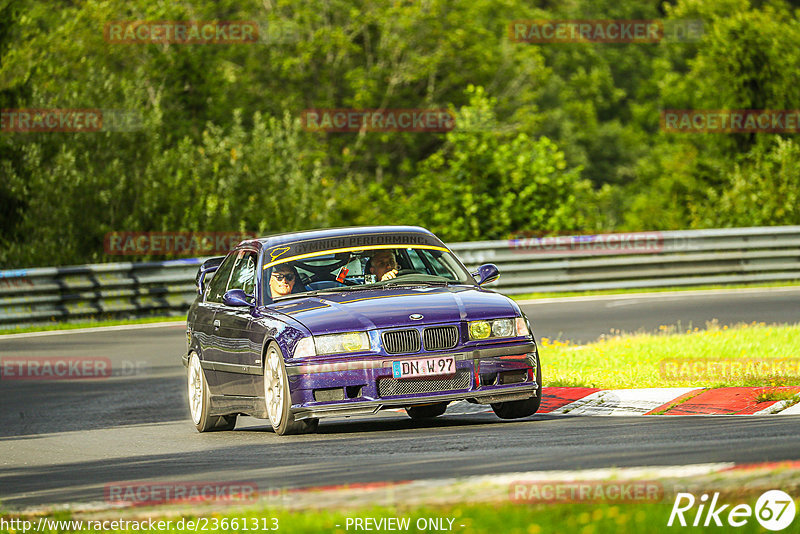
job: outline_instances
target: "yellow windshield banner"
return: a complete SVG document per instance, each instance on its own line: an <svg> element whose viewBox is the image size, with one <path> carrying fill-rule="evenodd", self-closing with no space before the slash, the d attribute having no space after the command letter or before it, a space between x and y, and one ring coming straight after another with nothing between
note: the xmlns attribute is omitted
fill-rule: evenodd
<svg viewBox="0 0 800 534"><path fill-rule="evenodd" d="M384 245L371 245L332 249L318 251L282 258L277 257L286 252L284 250L279 254L275 254L275 249L271 254L271 261L263 266L263 270L276 265L286 263L292 261L330 254L336 254L346 252L365 251L387 249L416 249L435 250L443 252L450 252L447 248L439 246L429 245L419 245L409 246L406 244L388 244ZM289 247L280 247L279 251L284 248Z"/></svg>

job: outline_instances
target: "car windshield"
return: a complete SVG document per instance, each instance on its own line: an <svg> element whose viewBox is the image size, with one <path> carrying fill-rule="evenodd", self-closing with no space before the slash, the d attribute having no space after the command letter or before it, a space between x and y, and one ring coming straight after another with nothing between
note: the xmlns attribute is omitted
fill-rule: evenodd
<svg viewBox="0 0 800 534"><path fill-rule="evenodd" d="M340 252L329 250L292 256L265 264L263 285L266 302L298 295L345 291L356 291L395 286L441 286L453 284L464 284L475 285L475 281L462 265L445 247L432 245L404 247L383 246L372 246Z"/></svg>

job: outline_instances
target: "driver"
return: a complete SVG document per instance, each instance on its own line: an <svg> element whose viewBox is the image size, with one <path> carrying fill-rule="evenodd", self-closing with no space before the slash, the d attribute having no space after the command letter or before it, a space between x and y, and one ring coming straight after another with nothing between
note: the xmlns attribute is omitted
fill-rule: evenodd
<svg viewBox="0 0 800 534"><path fill-rule="evenodd" d="M396 277L399 269L399 266L397 262L393 251L388 249L376 251L370 258L368 269L369 273L375 275L377 281L384 281L392 279Z"/></svg>
<svg viewBox="0 0 800 534"><path fill-rule="evenodd" d="M294 287L298 277L296 270L291 265L284 263L274 267L270 277L269 286L272 298L285 296L293 292Z"/></svg>

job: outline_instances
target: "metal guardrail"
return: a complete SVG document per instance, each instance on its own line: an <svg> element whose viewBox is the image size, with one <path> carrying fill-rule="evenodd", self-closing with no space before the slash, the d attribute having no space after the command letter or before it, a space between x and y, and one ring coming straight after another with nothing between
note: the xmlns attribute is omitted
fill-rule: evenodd
<svg viewBox="0 0 800 534"><path fill-rule="evenodd" d="M150 315L175 315L185 312L197 294L194 279L200 263L199 258L164 262L91 264L79 266L23 269L0 271L0 328L4 328L93 317L136 317Z"/></svg>
<svg viewBox="0 0 800 534"><path fill-rule="evenodd" d="M461 243L448 245L471 270L484 263L497 263L501 273L500 280L490 286L505 294L742 283L800 280L800 226L748 228L569 236ZM95 317L121 317L183 314L196 296L194 278L201 260L192 259L145 263L113 263L66 267L21 269L0 271L0 328Z"/></svg>

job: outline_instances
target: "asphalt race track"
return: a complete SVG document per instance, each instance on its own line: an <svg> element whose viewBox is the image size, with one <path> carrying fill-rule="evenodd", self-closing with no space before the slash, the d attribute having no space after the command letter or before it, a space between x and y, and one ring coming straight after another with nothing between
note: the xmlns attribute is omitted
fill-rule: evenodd
<svg viewBox="0 0 800 534"><path fill-rule="evenodd" d="M719 462L743 463L800 459L800 416L726 417L582 417L538 415L522 421L501 421L492 414L481 413L445 416L428 423L413 422L403 414L387 412L377 417L323 420L317 435L278 438L266 422L244 417L233 432L198 434L189 422L183 369L178 358L186 346L183 325L0 338L0 357L32 356L109 358L115 371L111 379L60 381L0 380L0 501L7 510L39 504L104 501L104 485L132 481L256 481L260 490L350 483L452 477L520 471ZM714 317L722 324L757 321L800 323L800 288L693 295L664 294L653 297L618 297L523 305L538 336L585 341L615 329L626 331L655 330L662 324L703 325Z"/></svg>

